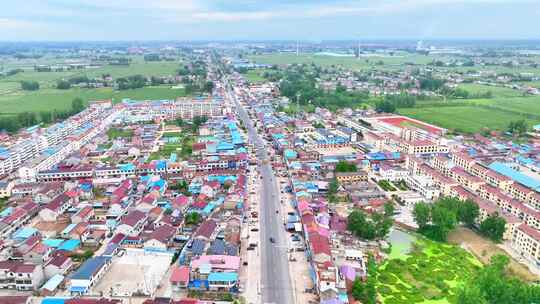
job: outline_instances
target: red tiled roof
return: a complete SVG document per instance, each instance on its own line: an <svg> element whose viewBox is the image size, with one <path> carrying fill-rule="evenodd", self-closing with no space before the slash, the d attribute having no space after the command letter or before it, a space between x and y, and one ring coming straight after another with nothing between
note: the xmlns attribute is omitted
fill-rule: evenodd
<svg viewBox="0 0 540 304"><path fill-rule="evenodd" d="M150 239L158 240L159 241L163 243L168 243L169 240L174 236L176 232L176 228L173 227L169 225L165 224L154 230L151 234L149 238Z"/></svg>
<svg viewBox="0 0 540 304"><path fill-rule="evenodd" d="M210 238L210 237L214 231L216 229L217 225L215 221L211 219L210 219L201 224L201 225L197 230L196 234L194 235L198 236L202 236L206 238Z"/></svg>
<svg viewBox="0 0 540 304"><path fill-rule="evenodd" d="M189 280L189 274L190 272L189 267L185 266L178 266L180 267L175 267L172 272L170 278L170 282L188 282Z"/></svg>

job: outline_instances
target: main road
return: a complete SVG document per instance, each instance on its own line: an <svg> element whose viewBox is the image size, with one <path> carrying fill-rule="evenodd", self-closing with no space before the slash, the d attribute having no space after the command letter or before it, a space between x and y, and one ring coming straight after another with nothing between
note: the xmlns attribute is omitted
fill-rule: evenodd
<svg viewBox="0 0 540 304"><path fill-rule="evenodd" d="M277 213L280 209L278 185L270 163L265 145L263 141L258 133L245 109L239 101L227 79L225 79L225 84L228 98L234 102L237 116L241 119L248 132L249 140L254 144L259 165L258 166L259 173L262 177L261 182L261 199L259 204L260 208L260 224L261 242L260 246L261 258L261 275L262 281L260 285L261 294L263 303L287 304L295 302L293 298L293 290L289 273L288 249L288 245L287 235L284 228L282 220L282 215ZM274 238L274 242L270 242L270 238Z"/></svg>

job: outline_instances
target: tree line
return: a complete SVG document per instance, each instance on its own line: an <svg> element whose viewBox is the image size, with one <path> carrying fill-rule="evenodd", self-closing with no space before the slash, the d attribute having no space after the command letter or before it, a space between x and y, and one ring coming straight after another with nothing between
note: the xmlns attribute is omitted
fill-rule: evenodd
<svg viewBox="0 0 540 304"><path fill-rule="evenodd" d="M25 112L19 113L13 116L7 116L0 118L0 130L4 130L10 133L16 133L19 129L32 126L41 123L49 124L60 120L64 120L75 114L81 112L85 107L83 100L79 98L75 98L72 102L70 110L62 111L55 110L49 111L43 111L39 112L39 115L34 112Z"/></svg>
<svg viewBox="0 0 540 304"><path fill-rule="evenodd" d="M393 216L394 208L392 202L387 202L384 206L384 213L373 212L369 218L366 213L359 209L356 209L349 214L347 221L347 229L360 238L370 240L383 239L389 233L393 223L392 214Z"/></svg>
<svg viewBox="0 0 540 304"><path fill-rule="evenodd" d="M442 197L434 203L430 204L422 202L416 204L413 210L413 216L415 221L419 228L418 231L427 237L439 241L446 241L449 233L460 223L470 228L474 227L477 219L480 214L480 210L476 202L469 200L462 201L456 198L450 197ZM479 228L480 233L498 243L502 240L506 223L504 219L495 214L488 217L480 223Z"/></svg>
<svg viewBox="0 0 540 304"><path fill-rule="evenodd" d="M458 289L457 296L457 304L486 304L490 303L505 304L521 304L540 303L540 286L536 284L528 284L514 277L509 276L508 269L509 257L502 255L494 255L488 265L480 269L477 273Z"/></svg>

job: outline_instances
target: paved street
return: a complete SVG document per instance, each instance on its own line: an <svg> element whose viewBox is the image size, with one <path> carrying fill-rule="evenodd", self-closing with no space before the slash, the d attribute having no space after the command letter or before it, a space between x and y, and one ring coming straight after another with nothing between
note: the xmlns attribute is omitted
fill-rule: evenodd
<svg viewBox="0 0 540 304"><path fill-rule="evenodd" d="M228 94L233 100L236 105L237 113L248 130L248 135L251 142L253 142L256 149L257 160L260 161L257 169L262 177L261 181L260 218L260 240L262 281L260 286L261 290L263 303L277 303L281 304L294 303L292 291L291 280L289 274L287 251L287 236L281 219L281 215L275 213L279 208L279 192L273 171L269 163L265 162L268 158L267 151L262 140L253 126L252 122L244 109L236 98L230 89ZM271 237L275 239L275 243L270 242Z"/></svg>

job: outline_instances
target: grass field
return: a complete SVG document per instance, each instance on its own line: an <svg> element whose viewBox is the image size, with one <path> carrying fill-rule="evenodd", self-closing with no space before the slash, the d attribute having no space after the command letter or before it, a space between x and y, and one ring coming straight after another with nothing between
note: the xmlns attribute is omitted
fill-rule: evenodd
<svg viewBox="0 0 540 304"><path fill-rule="evenodd" d="M264 80L266 79L262 77L262 75L264 72L264 70L249 70L242 76L244 76L246 80L252 83L258 83L266 81Z"/></svg>
<svg viewBox="0 0 540 304"><path fill-rule="evenodd" d="M470 83L472 84L460 84L458 87L467 91L472 94L484 94L490 90L495 98L502 97L520 97L523 95L520 91L509 88L504 87L492 86Z"/></svg>
<svg viewBox="0 0 540 304"><path fill-rule="evenodd" d="M129 98L137 100L164 99L173 99L179 96L185 96L185 89L172 89L167 86L162 86L158 87L148 87L130 90L116 91L111 88L87 89L81 89L77 88L68 90L44 89L33 92L21 92L14 94L0 95L0 113L7 114L25 112L34 112L55 110L67 110L71 108L71 103L74 98L78 97L82 98L85 102L92 100L111 99L116 102L120 102L124 98Z"/></svg>

